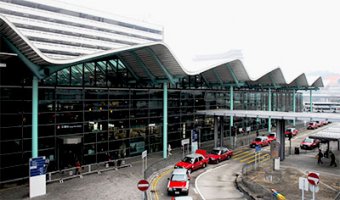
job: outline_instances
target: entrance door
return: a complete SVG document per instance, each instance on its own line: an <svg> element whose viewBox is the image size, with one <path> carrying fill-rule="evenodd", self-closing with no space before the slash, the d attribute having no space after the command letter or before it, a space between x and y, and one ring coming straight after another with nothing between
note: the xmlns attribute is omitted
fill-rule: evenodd
<svg viewBox="0 0 340 200"><path fill-rule="evenodd" d="M58 141L58 166L59 170L62 169L68 168L75 167L75 163L78 161L83 164L83 146L82 142L81 137L69 138L70 137L66 138L59 138Z"/></svg>

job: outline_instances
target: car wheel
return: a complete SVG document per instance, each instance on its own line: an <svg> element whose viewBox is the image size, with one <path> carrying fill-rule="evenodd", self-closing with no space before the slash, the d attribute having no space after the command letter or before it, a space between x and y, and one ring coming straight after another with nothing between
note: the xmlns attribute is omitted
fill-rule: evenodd
<svg viewBox="0 0 340 200"><path fill-rule="evenodd" d="M231 159L231 158L230 154L227 158L227 160Z"/></svg>
<svg viewBox="0 0 340 200"><path fill-rule="evenodd" d="M206 163L203 163L202 167L203 166L204 169L206 167Z"/></svg>

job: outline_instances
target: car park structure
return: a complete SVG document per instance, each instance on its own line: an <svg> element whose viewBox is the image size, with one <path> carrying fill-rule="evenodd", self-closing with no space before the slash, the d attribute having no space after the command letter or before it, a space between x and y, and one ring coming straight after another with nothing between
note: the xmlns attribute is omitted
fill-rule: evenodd
<svg viewBox="0 0 340 200"><path fill-rule="evenodd" d="M28 178L28 161L30 157L45 156L49 159L48 172L74 167L77 160L83 165L121 159L138 155L145 151L152 152L163 151L163 157L167 158L167 148L169 142L173 148L179 147L182 138L190 138L191 131L199 129L200 141L214 140L215 147L223 145L223 133L235 134L230 131L230 127L241 127L246 124L253 130L265 127L271 128L271 115L263 120L255 115L252 119L234 118L234 114L217 116L203 115L196 111L221 108L229 110L249 110L302 111L302 96L297 90L316 90L323 86L322 79L318 78L313 84L309 85L304 74L287 84L281 70L277 68L255 80L251 80L241 60L237 58L231 57L222 62L207 66L199 71L189 71L182 66L168 47L162 42L163 36L162 27L133 20L113 19L107 16L84 13L72 8L62 8L63 5L46 4L42 1L30 1L0 0L1 7L0 12L0 63L4 63L0 69L1 138L0 159L0 184ZM221 142L218 146L218 131L221 131ZM291 120L300 119L296 114Z"/></svg>

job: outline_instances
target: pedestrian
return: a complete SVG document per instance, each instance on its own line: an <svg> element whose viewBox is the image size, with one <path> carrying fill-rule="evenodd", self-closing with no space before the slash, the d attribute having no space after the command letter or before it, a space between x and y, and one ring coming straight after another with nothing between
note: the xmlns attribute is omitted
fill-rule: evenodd
<svg viewBox="0 0 340 200"><path fill-rule="evenodd" d="M319 152L317 156L318 162L318 164L323 164L322 160L323 154L320 148L319 151Z"/></svg>
<svg viewBox="0 0 340 200"><path fill-rule="evenodd" d="M76 163L75 162L76 174L81 174L81 165L78 159Z"/></svg>
<svg viewBox="0 0 340 200"><path fill-rule="evenodd" d="M330 156L331 160L330 166L333 166L334 164L334 167L337 167L337 165L335 161L335 154L331 151L329 151Z"/></svg>
<svg viewBox="0 0 340 200"><path fill-rule="evenodd" d="M257 129L256 134L256 136L259 136L259 131Z"/></svg>
<svg viewBox="0 0 340 200"><path fill-rule="evenodd" d="M172 152L171 146L172 145L168 144L168 156L172 155L171 150Z"/></svg>

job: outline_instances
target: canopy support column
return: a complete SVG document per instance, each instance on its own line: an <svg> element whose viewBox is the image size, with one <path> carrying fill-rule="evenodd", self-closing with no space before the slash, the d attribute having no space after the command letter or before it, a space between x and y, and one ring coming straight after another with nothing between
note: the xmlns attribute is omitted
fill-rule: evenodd
<svg viewBox="0 0 340 200"><path fill-rule="evenodd" d="M214 147L217 147L218 135L218 117L216 116L214 116Z"/></svg>
<svg viewBox="0 0 340 200"><path fill-rule="evenodd" d="M233 108L234 100L233 98L234 94L233 86L230 86L230 109L232 112ZM230 122L229 131L229 135L230 145L232 145L232 133L231 133L233 125L233 116L230 116Z"/></svg>
<svg viewBox="0 0 340 200"><path fill-rule="evenodd" d="M34 158L38 157L38 78L35 76L33 76L32 85L32 157Z"/></svg>
<svg viewBox="0 0 340 200"><path fill-rule="evenodd" d="M164 82L163 85L163 158L166 159L167 157L167 146L168 148L167 133L168 135L167 131L168 121L167 123L168 117L168 112L167 97L168 93L167 91L168 87L167 82Z"/></svg>
<svg viewBox="0 0 340 200"><path fill-rule="evenodd" d="M293 93L293 111L295 114L296 110L296 92L294 88ZM296 125L296 121L297 120L293 119L293 124L294 128Z"/></svg>
<svg viewBox="0 0 340 200"><path fill-rule="evenodd" d="M269 88L268 93L268 111L271 111L271 98L272 100L271 95L271 88ZM271 132L271 118L269 115L268 120L268 132Z"/></svg>
<svg viewBox="0 0 340 200"><path fill-rule="evenodd" d="M312 95L312 90L310 90L310 112L313 112L313 108Z"/></svg>
<svg viewBox="0 0 340 200"><path fill-rule="evenodd" d="M282 162L285 158L285 134L284 136L285 128L285 120L281 119L279 120L277 120L277 128L276 133L277 131L278 140L280 143L280 149L279 156L280 154L280 159Z"/></svg>

